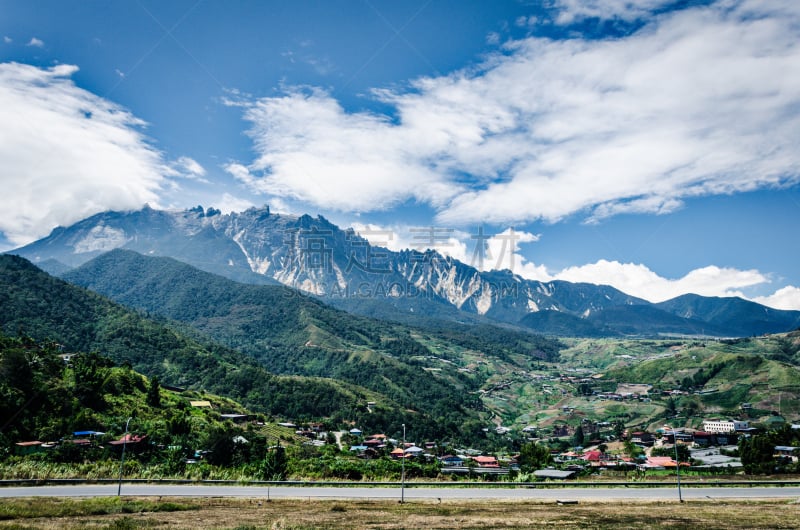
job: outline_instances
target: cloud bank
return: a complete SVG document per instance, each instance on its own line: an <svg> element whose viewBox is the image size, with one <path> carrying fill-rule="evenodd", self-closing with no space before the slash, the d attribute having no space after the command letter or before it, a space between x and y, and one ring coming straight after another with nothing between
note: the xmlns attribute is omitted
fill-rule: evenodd
<svg viewBox="0 0 800 530"><path fill-rule="evenodd" d="M43 68L14 63L2 63L0 67L0 164L0 179L6 192L0 195L0 229L14 245L22 245L46 235L57 225L68 225L103 210L140 208L145 203L156 205L167 175L188 175L200 178L205 172L193 159L183 158L171 165L165 164L160 153L148 141L141 131L144 123L123 108L76 86L69 77L77 71L77 66L65 65Z"/></svg>
<svg viewBox="0 0 800 530"><path fill-rule="evenodd" d="M393 107L392 116L367 111L349 112L324 89L294 88L282 96L257 99L244 107L257 157L246 165L251 189L287 197L320 207L352 211L381 210L410 199L432 205L438 212L437 221L445 224L500 223L541 220L553 222L577 213L592 221L622 213L667 213L681 206L683 199L795 184L800 176L800 14L800 2L776 0L741 1L725 0L715 4L659 14L627 37L603 40L530 38L509 42L480 66L443 76L416 79L408 90L374 90L373 97L381 104ZM665 2L560 1L565 16L571 19L593 15L595 9L617 6L616 16L625 19L665 6Z"/></svg>
<svg viewBox="0 0 800 530"><path fill-rule="evenodd" d="M800 310L800 288L793 286L787 286L778 290L770 296L753 298L754 301L777 309L794 310Z"/></svg>
<svg viewBox="0 0 800 530"><path fill-rule="evenodd" d="M547 281L555 279L568 281L610 285L628 294L653 302L661 302L681 295L690 293L715 297L741 297L776 309L793 310L800 310L800 288L793 286L782 287L769 296L748 297L741 290L749 288L763 288L771 283L770 278L757 270L743 270L710 266L692 270L681 278L673 279L664 278L642 264L622 263L616 261L600 260L594 263L567 268L552 275L546 273L544 268L540 267L537 272L546 274L530 275L521 270L523 276L543 281Z"/></svg>

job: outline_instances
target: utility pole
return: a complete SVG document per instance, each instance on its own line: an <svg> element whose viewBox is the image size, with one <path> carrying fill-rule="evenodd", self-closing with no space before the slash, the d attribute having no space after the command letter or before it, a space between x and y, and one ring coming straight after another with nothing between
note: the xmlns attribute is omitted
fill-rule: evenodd
<svg viewBox="0 0 800 530"><path fill-rule="evenodd" d="M406 425L402 423L403 433L402 445L403 447L403 452L401 464L401 503L404 503L405 474L405 449L406 429Z"/></svg>
<svg viewBox="0 0 800 530"><path fill-rule="evenodd" d="M127 442L128 436L128 432L129 424L132 418L129 417L126 422L125 430L125 434L123 438L123 446L120 466L118 488L118 498L121 494L121 491L123 472L125 457L125 453Z"/></svg>
<svg viewBox="0 0 800 530"><path fill-rule="evenodd" d="M681 503L683 502L682 498L680 478L680 463L678 455L677 444L677 432L673 427L673 434L674 448L676 464L676 469L677 485L679 501Z"/></svg>

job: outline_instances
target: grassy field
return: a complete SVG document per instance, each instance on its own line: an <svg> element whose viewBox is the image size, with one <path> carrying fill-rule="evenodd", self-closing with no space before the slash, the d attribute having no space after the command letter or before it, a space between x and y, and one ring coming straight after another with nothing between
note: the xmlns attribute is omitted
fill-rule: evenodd
<svg viewBox="0 0 800 530"><path fill-rule="evenodd" d="M780 529L800 528L800 505L795 501L695 501L682 504L667 502L585 503L561 506L553 503L496 501L490 502L462 501L428 502L418 501L402 504L392 501L282 500L266 502L262 499L124 499L108 498L79 500L38 498L0 501L0 528L33 529L119 529L271 529L364 528L397 529L567 528L626 529L654 528L689 529L771 528Z"/></svg>

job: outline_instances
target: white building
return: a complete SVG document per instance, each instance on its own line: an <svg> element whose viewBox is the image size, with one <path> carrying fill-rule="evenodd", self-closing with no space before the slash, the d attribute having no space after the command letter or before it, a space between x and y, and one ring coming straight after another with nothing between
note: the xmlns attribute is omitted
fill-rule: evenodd
<svg viewBox="0 0 800 530"><path fill-rule="evenodd" d="M732 420L728 419L726 420L712 419L712 420L703 420L703 431L711 433L729 433L748 429L749 425L747 421Z"/></svg>

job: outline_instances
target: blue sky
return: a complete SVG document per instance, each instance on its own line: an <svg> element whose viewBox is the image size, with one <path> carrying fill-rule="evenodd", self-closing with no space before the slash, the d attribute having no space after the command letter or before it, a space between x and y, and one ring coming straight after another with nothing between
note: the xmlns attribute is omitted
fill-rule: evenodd
<svg viewBox="0 0 800 530"><path fill-rule="evenodd" d="M220 1L0 1L0 180L7 192L0 199L0 246L11 249L101 210L138 208L145 203L164 208L214 206L229 211L268 203L275 211L320 214L343 226L355 226L376 243L398 248L418 245L413 228L439 227L450 239L439 249L469 262L479 226L488 234L516 234L515 254L506 253L500 236L490 243L494 258L485 267L511 267L526 278L602 282L656 302L685 292L744 296L776 307L800 309L800 250L795 242L800 216L800 6L795 0L673 1L669 0L421 1L224 2Z"/></svg>

